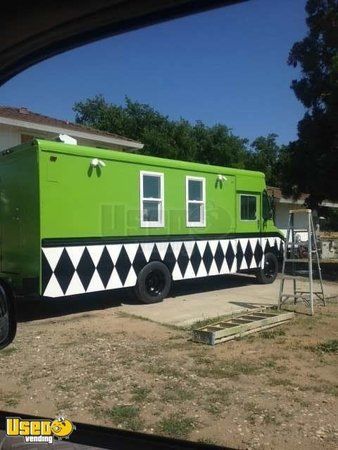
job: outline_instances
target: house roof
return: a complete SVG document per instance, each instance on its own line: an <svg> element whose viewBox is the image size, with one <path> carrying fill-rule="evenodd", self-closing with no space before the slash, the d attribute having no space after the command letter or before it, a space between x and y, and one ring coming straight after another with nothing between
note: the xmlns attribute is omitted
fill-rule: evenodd
<svg viewBox="0 0 338 450"><path fill-rule="evenodd" d="M284 197L280 188L276 187L267 186L267 191L269 195L273 196L276 200L281 201L287 203L296 203L303 204L306 199L309 195L309 194L302 193L299 198L298 197L296 201L291 197Z"/></svg>
<svg viewBox="0 0 338 450"><path fill-rule="evenodd" d="M294 204L303 205L305 200L309 197L309 194L305 193L301 193L301 195L296 199L291 198L293 197L284 197L280 188L275 187L267 186L267 191L269 195L274 197L274 199L281 203ZM321 206L331 207L334 208L338 208L338 203L329 201L328 200L324 200L321 202Z"/></svg>
<svg viewBox="0 0 338 450"><path fill-rule="evenodd" d="M116 145L120 147L135 149L139 149L143 147L143 144L123 136L99 130L89 127L67 121L54 118L31 111L24 107L18 107L0 106L0 123L14 126L22 128L27 128L39 130L47 132L70 134L71 136L100 142L105 144Z"/></svg>

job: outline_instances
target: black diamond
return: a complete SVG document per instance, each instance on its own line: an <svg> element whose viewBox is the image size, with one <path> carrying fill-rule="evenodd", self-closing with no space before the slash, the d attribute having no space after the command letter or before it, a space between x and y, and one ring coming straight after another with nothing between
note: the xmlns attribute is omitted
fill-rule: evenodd
<svg viewBox="0 0 338 450"><path fill-rule="evenodd" d="M149 260L150 261L161 261L161 257L158 251L156 244L155 243Z"/></svg>
<svg viewBox="0 0 338 450"><path fill-rule="evenodd" d="M245 250L245 255L244 253L245 259L248 267L249 269L252 261L253 255L253 253L252 248L249 239Z"/></svg>
<svg viewBox="0 0 338 450"><path fill-rule="evenodd" d="M270 252L270 246L269 241L270 240L266 239L265 249L264 253L266 253Z"/></svg>
<svg viewBox="0 0 338 450"><path fill-rule="evenodd" d="M228 246L226 253L226 258L227 264L229 268L230 273L231 272L232 266L235 258L235 254L232 246L231 241L229 241Z"/></svg>
<svg viewBox="0 0 338 450"><path fill-rule="evenodd" d="M183 277L184 277L189 261L189 257L184 244L182 244L181 249L179 253L177 261Z"/></svg>
<svg viewBox="0 0 338 450"><path fill-rule="evenodd" d="M122 247L119 256L116 262L116 266L115 266L120 279L122 283L123 286L127 278L129 271L131 267L131 263L127 253L123 245Z"/></svg>
<svg viewBox="0 0 338 450"><path fill-rule="evenodd" d="M280 241L280 248L279 252L280 250L279 256L282 257L283 257L284 251L284 243L281 239Z"/></svg>
<svg viewBox="0 0 338 450"><path fill-rule="evenodd" d="M67 252L64 248L54 271L55 277L56 275L57 280L61 287L64 294L67 290L75 271L75 269Z"/></svg>
<svg viewBox="0 0 338 450"><path fill-rule="evenodd" d="M214 258L216 263L217 269L218 267L218 272L220 272L222 265L224 261L224 253L221 245L219 241L218 243L215 254Z"/></svg>
<svg viewBox="0 0 338 450"><path fill-rule="evenodd" d="M172 249L171 245L169 244L164 258L163 261L166 265L171 273L172 273L176 263L176 259Z"/></svg>
<svg viewBox="0 0 338 450"><path fill-rule="evenodd" d="M254 255L257 267L259 267L262 259L263 252L262 247L259 241L257 241L254 253Z"/></svg>
<svg viewBox="0 0 338 450"><path fill-rule="evenodd" d="M139 245L132 264L136 275L138 275L138 274L147 263L147 261L142 250L141 245Z"/></svg>
<svg viewBox="0 0 338 450"><path fill-rule="evenodd" d="M114 265L106 246L105 246L97 266L97 270L99 274L104 286L106 287L110 278L111 275L114 268Z"/></svg>
<svg viewBox="0 0 338 450"><path fill-rule="evenodd" d="M212 264L213 258L209 243L207 243L203 256L203 260L207 273L208 273Z"/></svg>
<svg viewBox="0 0 338 450"><path fill-rule="evenodd" d="M53 273L53 272L43 251L42 253L42 258L41 262L42 270L42 294L43 294Z"/></svg>
<svg viewBox="0 0 338 450"><path fill-rule="evenodd" d="M197 274L202 258L198 247L197 243L195 243L190 259L195 274Z"/></svg>
<svg viewBox="0 0 338 450"><path fill-rule="evenodd" d="M240 241L238 241L237 248L237 271L241 270L240 269L243 258L243 252L242 247Z"/></svg>
<svg viewBox="0 0 338 450"><path fill-rule="evenodd" d="M77 272L80 279L85 290L87 290L88 287L95 270L95 266L89 253L87 247L86 247L82 255L78 265L77 268Z"/></svg>

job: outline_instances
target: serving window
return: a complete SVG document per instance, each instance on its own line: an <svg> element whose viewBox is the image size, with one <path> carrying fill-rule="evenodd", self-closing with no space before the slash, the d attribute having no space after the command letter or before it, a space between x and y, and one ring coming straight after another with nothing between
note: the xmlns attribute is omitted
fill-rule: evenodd
<svg viewBox="0 0 338 450"><path fill-rule="evenodd" d="M205 178L191 177L186 177L186 223L188 227L203 227L206 225L205 208L206 210L205 187Z"/></svg>
<svg viewBox="0 0 338 450"><path fill-rule="evenodd" d="M140 211L141 227L164 227L164 197L163 174L155 172L140 172Z"/></svg>

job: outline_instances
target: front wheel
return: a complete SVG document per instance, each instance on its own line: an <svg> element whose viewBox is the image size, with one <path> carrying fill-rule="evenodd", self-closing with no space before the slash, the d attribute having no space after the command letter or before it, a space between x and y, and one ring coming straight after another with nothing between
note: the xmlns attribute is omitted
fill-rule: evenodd
<svg viewBox="0 0 338 450"><path fill-rule="evenodd" d="M278 261L276 256L272 253L266 253L264 259L264 264L263 268L259 269L257 273L256 272L256 277L259 283L264 284L270 284L274 282L277 276L278 270Z"/></svg>
<svg viewBox="0 0 338 450"><path fill-rule="evenodd" d="M167 296L170 290L172 282L171 275L166 265L160 262L154 261L148 264L140 271L135 288L135 293L139 301L147 304L160 302Z"/></svg>
<svg viewBox="0 0 338 450"><path fill-rule="evenodd" d="M0 350L4 348L10 344L13 340L15 336L16 332L16 318L13 300L10 296L7 289L0 283Z"/></svg>

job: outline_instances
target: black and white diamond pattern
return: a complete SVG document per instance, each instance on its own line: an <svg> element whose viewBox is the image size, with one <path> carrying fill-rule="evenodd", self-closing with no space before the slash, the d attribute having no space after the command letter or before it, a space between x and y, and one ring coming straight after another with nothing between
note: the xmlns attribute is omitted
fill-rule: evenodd
<svg viewBox="0 0 338 450"><path fill-rule="evenodd" d="M242 270L260 267L264 262L264 254L270 251L282 253L283 247L283 241L278 237L271 237L257 238L218 239L160 242L118 243L110 244L59 246L42 248L42 292L45 297L59 297L134 286L137 280L137 276L141 269L150 261L161 261L165 263L172 274L173 280L178 280L232 273Z"/></svg>

